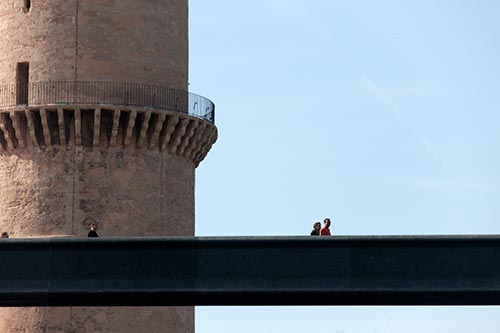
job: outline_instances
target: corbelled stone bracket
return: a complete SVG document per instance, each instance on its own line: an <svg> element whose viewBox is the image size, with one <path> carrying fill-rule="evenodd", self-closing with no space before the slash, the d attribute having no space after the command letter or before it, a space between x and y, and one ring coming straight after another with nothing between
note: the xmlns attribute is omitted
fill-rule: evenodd
<svg viewBox="0 0 500 333"><path fill-rule="evenodd" d="M191 116L185 113L134 107L102 105L97 105L73 105L33 107L21 107L0 110L0 147L6 152L13 153L17 150L33 147L40 148L51 146L62 146L75 145L90 149L107 149L111 147L122 147L126 149L154 149L163 150L167 149L169 153L181 156L192 161L197 165L204 159L217 137L216 127L210 122L204 119Z"/></svg>

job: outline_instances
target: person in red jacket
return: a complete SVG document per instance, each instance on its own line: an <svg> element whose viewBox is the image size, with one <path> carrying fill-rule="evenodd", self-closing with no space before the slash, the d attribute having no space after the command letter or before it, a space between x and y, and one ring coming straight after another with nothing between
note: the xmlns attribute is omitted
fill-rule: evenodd
<svg viewBox="0 0 500 333"><path fill-rule="evenodd" d="M330 219L329 218L325 218L324 221L324 226L321 228L320 233L321 236L330 236L331 234L329 227L330 227L331 223Z"/></svg>

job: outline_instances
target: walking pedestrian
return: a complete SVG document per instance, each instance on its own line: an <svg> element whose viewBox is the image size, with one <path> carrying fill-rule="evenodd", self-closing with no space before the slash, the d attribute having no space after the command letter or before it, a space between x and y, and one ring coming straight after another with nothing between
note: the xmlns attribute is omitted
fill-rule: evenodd
<svg viewBox="0 0 500 333"><path fill-rule="evenodd" d="M313 229L310 234L312 236L316 236L320 235L321 223L319 222L315 222L313 225Z"/></svg>
<svg viewBox="0 0 500 333"><path fill-rule="evenodd" d="M325 236L330 236L331 234L329 227L330 227L331 223L330 218L325 218L324 220L324 224L320 231L320 235Z"/></svg>
<svg viewBox="0 0 500 333"><path fill-rule="evenodd" d="M97 227L98 226L94 223L93 222L90 226L90 230L88 234L88 237L99 237L96 231Z"/></svg>

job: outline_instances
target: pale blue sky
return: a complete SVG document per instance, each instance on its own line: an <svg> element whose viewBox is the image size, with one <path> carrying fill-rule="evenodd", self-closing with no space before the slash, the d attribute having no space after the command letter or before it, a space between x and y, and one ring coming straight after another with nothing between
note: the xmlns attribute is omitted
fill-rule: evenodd
<svg viewBox="0 0 500 333"><path fill-rule="evenodd" d="M196 234L202 236L231 235L308 235L313 222L328 216L333 219L333 233L344 235L377 234L459 234L500 233L500 153L500 2L481 0L401 1L293 0L213 1L190 0L190 90L215 101L219 140L197 170L196 199ZM233 308L197 308L197 333L228 332L471 332L500 332L500 308L463 307L451 308L336 307L292 308L239 307Z"/></svg>

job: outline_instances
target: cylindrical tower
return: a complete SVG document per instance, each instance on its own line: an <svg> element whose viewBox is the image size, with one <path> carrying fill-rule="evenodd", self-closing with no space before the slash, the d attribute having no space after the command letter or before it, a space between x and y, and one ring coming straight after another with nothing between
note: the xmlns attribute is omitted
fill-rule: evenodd
<svg viewBox="0 0 500 333"><path fill-rule="evenodd" d="M214 104L207 99L187 92L188 64L188 0L108 1L80 0L1 0L0 5L0 231L7 231L11 237L68 236L85 237L90 223L97 223L100 236L147 236L194 235L194 171L216 140L217 132L214 122ZM73 308L0 308L0 332L191 332L195 329L193 308Z"/></svg>

